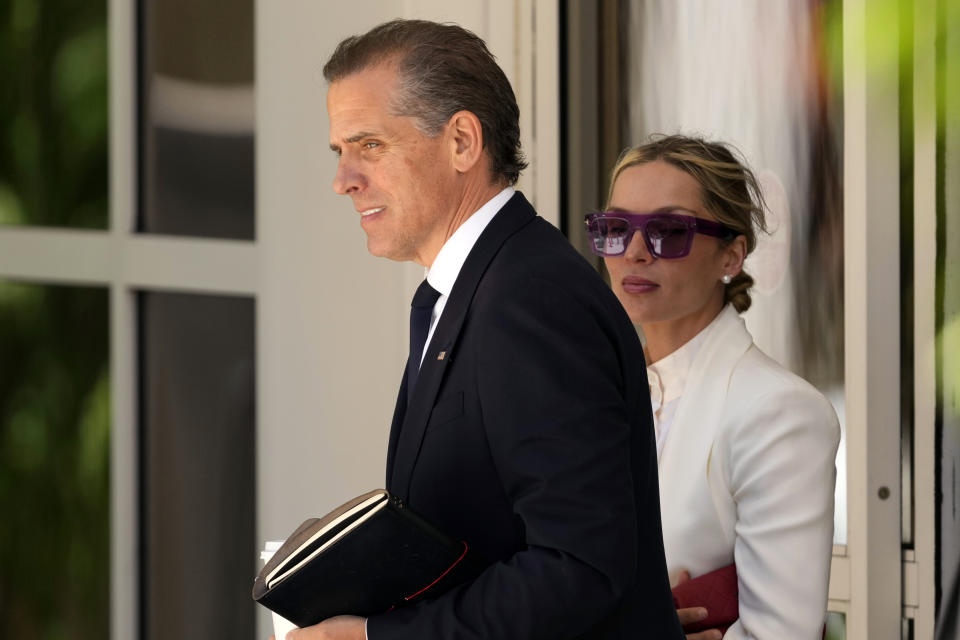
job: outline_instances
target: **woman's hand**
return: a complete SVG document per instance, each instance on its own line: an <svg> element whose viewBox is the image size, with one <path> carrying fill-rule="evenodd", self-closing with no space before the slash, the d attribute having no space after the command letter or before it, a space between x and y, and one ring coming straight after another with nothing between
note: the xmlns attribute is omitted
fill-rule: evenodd
<svg viewBox="0 0 960 640"><path fill-rule="evenodd" d="M702 607L677 608L677 613L681 626L685 628L690 624L702 621L707 617L708 613L707 609ZM698 632L686 634L686 640L722 640L722 633L717 629L710 629ZM688 571L682 570L676 577L676 586L692 579Z"/></svg>
<svg viewBox="0 0 960 640"><path fill-rule="evenodd" d="M707 610L702 607L692 607L690 608L681 608L677 610L678 619L683 627L702 620L707 617ZM709 629L699 632L686 634L686 640L722 640L722 635L720 631L716 629Z"/></svg>

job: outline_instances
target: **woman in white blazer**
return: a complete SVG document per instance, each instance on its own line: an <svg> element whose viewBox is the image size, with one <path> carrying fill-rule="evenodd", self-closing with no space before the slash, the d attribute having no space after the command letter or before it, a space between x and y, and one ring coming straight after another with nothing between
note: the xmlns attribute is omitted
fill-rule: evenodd
<svg viewBox="0 0 960 640"><path fill-rule="evenodd" d="M764 230L763 199L754 176L725 145L682 136L667 136L625 151L613 170L607 211L587 216L587 227L594 251L604 257L613 289L644 337L657 440L663 532L667 565L674 583L736 563L739 618L722 636L727 639L820 640L825 616L832 541L835 461L840 429L832 406L815 388L758 350L739 315L750 306L751 277L743 271L743 260L755 246L756 230ZM684 625L702 619L707 613L700 607L679 610ZM688 634L689 639L720 639L722 633L715 629Z"/></svg>

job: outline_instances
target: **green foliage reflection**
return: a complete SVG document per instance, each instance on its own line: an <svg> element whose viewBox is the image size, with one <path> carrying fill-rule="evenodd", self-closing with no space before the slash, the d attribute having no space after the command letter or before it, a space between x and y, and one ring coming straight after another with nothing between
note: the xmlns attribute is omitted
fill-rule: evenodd
<svg viewBox="0 0 960 640"><path fill-rule="evenodd" d="M46 0L41 4L40 0L3 0L0 4L0 132L0 224L21 224L99 228L107 227L108 144L106 3L102 0Z"/></svg>
<svg viewBox="0 0 960 640"><path fill-rule="evenodd" d="M0 514L0 637L42 639L109 637L109 558L109 458L108 301L106 289L47 287L0 282ZM106 3L101 0L3 0L0 4L0 202L0 223L99 228L107 227L108 180Z"/></svg>
<svg viewBox="0 0 960 640"><path fill-rule="evenodd" d="M0 637L46 640L100 638L109 637L109 581L110 575L109 464L108 294L105 289L10 284L0 281L0 513L4 514L0 528Z"/></svg>

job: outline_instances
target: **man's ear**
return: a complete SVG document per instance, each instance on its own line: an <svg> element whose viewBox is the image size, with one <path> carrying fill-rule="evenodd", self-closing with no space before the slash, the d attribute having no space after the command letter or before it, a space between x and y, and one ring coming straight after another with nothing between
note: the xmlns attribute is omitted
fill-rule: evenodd
<svg viewBox="0 0 960 640"><path fill-rule="evenodd" d="M448 129L452 145L453 166L459 173L467 173L479 163L483 155L483 137L482 126L477 116L469 111L463 110L454 114L448 122Z"/></svg>

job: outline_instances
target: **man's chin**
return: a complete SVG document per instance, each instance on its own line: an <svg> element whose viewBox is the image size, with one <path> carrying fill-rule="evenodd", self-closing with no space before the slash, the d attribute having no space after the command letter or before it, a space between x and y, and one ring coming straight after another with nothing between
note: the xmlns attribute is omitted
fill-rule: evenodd
<svg viewBox="0 0 960 640"><path fill-rule="evenodd" d="M368 236L367 241L367 245L368 253L375 257L387 259L400 262L410 259L404 256L395 245L387 243L380 242L375 239Z"/></svg>

